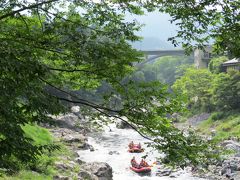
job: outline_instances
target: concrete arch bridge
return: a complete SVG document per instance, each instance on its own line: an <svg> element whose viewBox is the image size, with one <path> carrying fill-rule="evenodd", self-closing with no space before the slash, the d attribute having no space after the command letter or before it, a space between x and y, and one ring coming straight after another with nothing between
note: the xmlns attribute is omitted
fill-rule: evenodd
<svg viewBox="0 0 240 180"><path fill-rule="evenodd" d="M144 64L152 62L156 60L157 58L165 56L186 56L185 51L186 50L181 49L178 49L174 50L141 50L145 55L145 59L139 63L136 63L135 66L140 68L144 66ZM213 56L212 55L212 47L210 46L206 46L204 50L205 51L198 49L194 49L194 51L189 55L187 56L194 59L194 65L197 69L202 68L207 68L210 61Z"/></svg>
<svg viewBox="0 0 240 180"><path fill-rule="evenodd" d="M185 55L185 51L181 49L177 49L179 50L141 50L145 55L145 60L140 62L135 65L138 67L142 67L144 64L152 62L156 60L157 58L167 56L183 56ZM192 57L193 57L193 53L189 56Z"/></svg>

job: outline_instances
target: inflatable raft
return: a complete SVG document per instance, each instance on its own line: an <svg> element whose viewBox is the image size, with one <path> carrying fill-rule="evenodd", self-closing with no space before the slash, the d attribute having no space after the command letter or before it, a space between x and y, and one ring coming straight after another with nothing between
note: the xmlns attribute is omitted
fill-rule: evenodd
<svg viewBox="0 0 240 180"><path fill-rule="evenodd" d="M147 173L151 172L151 167L142 167L140 168L130 167L131 170L137 173Z"/></svg>
<svg viewBox="0 0 240 180"><path fill-rule="evenodd" d="M140 153L144 151L143 147L142 149L140 145L140 147L136 144L134 144L132 148L129 148L128 152L133 153Z"/></svg>
<svg viewBox="0 0 240 180"><path fill-rule="evenodd" d="M128 152L133 153L140 153L144 151L144 149L140 148L140 149L136 147L134 147L130 149L129 148Z"/></svg>

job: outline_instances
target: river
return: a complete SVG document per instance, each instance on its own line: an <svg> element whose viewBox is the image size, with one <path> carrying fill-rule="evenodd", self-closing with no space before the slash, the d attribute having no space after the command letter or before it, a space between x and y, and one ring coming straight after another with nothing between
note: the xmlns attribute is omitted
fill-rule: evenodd
<svg viewBox="0 0 240 180"><path fill-rule="evenodd" d="M142 176L134 172L129 169L131 159L134 155L138 163L140 161L142 156L147 155L146 161L151 165L156 161L156 157L162 155L149 148L144 143L148 141L142 137L135 131L131 129L118 129L112 126L111 127L112 132L107 129L103 132L90 135L89 140L88 138L88 143L94 147L95 151L84 150L78 151L78 153L81 159L87 162L93 162L95 161L108 163L113 169L113 180L165 180L169 179L186 180L200 180L199 178L193 177L192 178L191 173L186 170L181 170L174 173L177 178L171 178L168 176L164 176L160 177L156 175L160 168L161 170L161 166L155 165L152 167L152 171L150 175ZM135 153L133 154L128 152L128 144L132 141L136 143L140 142L145 150L143 153Z"/></svg>

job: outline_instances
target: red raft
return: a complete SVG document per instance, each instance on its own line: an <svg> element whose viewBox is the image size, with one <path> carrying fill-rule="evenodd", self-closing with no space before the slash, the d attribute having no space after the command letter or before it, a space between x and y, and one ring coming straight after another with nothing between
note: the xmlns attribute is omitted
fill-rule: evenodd
<svg viewBox="0 0 240 180"><path fill-rule="evenodd" d="M132 148L129 148L128 152L133 153L140 153L144 151L144 149L140 147L139 149L138 145L135 144L135 146L134 144Z"/></svg>
<svg viewBox="0 0 240 180"><path fill-rule="evenodd" d="M144 151L144 149L140 148L140 149L136 147L134 147L130 149L129 148L128 152L133 153L140 153Z"/></svg>
<svg viewBox="0 0 240 180"><path fill-rule="evenodd" d="M147 173L151 172L151 167L142 167L140 168L130 167L131 170L137 173Z"/></svg>

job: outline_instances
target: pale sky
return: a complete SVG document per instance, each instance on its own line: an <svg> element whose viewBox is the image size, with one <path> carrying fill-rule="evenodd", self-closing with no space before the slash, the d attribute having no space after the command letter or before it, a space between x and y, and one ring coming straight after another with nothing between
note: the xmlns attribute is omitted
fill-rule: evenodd
<svg viewBox="0 0 240 180"><path fill-rule="evenodd" d="M142 31L137 34L144 37L157 37L162 40L167 41L168 38L172 36L176 35L176 29L177 29L176 25L170 23L170 17L169 15L157 12L153 12L151 13L147 13L147 15L142 16L138 16L132 17L134 16L128 15L127 14L126 19L130 21L133 19L135 19L142 24L146 24L145 25L142 29Z"/></svg>

